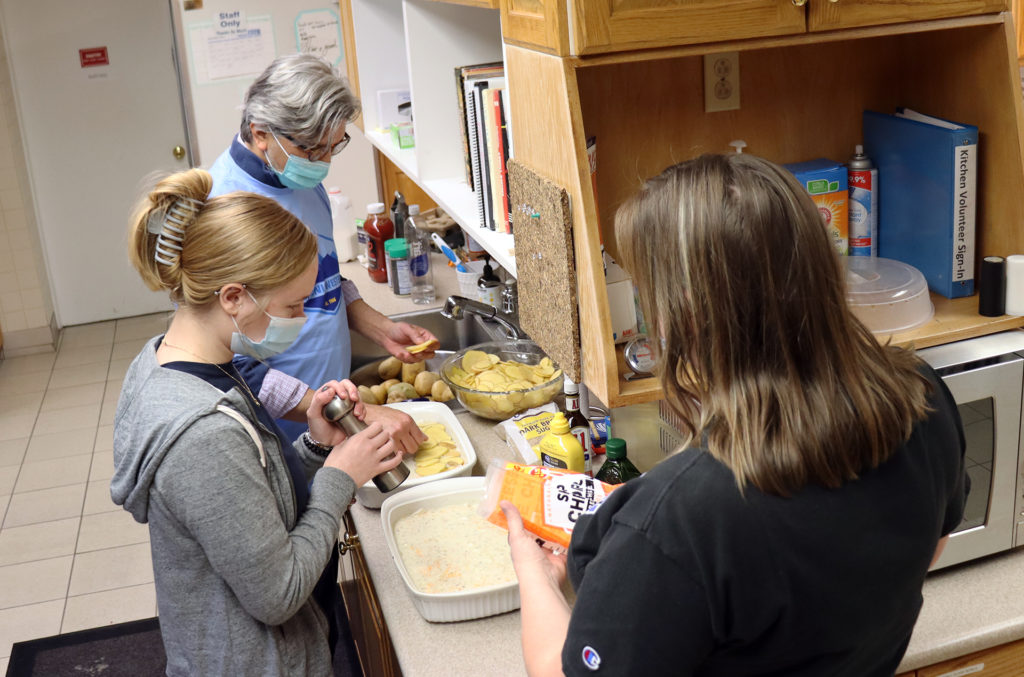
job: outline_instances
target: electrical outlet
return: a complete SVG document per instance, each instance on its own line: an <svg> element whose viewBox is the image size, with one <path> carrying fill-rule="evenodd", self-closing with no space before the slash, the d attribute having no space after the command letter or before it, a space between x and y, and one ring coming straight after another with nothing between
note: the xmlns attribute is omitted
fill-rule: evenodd
<svg viewBox="0 0 1024 677"><path fill-rule="evenodd" d="M721 53L703 55L704 77L704 90L705 112L714 112L740 109L740 92L739 59L738 52Z"/></svg>

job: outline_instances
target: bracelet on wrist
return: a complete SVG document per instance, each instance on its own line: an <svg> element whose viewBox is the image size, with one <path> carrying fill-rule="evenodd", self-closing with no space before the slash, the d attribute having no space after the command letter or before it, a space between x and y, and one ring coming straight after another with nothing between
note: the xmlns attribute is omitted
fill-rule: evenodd
<svg viewBox="0 0 1024 677"><path fill-rule="evenodd" d="M319 442L307 431L301 435L302 441L309 451L321 456L327 456L332 451L333 447Z"/></svg>

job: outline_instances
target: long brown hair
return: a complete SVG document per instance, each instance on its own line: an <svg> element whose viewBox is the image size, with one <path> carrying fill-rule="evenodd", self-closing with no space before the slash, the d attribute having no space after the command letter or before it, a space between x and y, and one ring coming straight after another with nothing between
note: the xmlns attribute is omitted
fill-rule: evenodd
<svg viewBox="0 0 1024 677"><path fill-rule="evenodd" d="M130 259L147 286L154 291L168 290L172 300L181 305L200 307L213 302L215 292L229 282L244 283L255 295L278 288L299 276L311 263L318 251L316 236L297 218L271 198L252 193L234 192L208 199L213 182L209 173L200 169L191 169L165 177L138 202L130 226ZM151 223L163 223L167 211L183 204L196 206L184 209L187 217L182 243L164 238L162 261L157 260L158 232L151 231Z"/></svg>
<svg viewBox="0 0 1024 677"><path fill-rule="evenodd" d="M746 154L706 155L668 168L621 206L616 215L616 240L624 266L632 273L651 336L664 339L657 351L659 374L668 402L685 424L690 441L705 438L708 452L732 470L741 489L748 483L770 494L789 495L812 482L834 488L883 462L910 436L914 423L925 416L928 381L917 372L918 360L911 352L879 343L846 306L843 269L813 201L789 172L763 159Z"/></svg>

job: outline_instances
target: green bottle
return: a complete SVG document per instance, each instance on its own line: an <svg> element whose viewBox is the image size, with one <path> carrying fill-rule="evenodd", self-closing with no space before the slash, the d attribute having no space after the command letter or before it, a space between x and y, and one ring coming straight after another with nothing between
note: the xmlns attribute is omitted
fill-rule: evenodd
<svg viewBox="0 0 1024 677"><path fill-rule="evenodd" d="M640 476L640 472L626 456L626 441L620 438L609 438L606 443L606 460L599 470L595 478L607 484L619 484Z"/></svg>

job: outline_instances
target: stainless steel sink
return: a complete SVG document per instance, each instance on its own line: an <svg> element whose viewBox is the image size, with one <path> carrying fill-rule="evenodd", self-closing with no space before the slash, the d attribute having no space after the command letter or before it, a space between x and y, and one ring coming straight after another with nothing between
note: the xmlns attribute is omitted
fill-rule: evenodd
<svg viewBox="0 0 1024 677"><path fill-rule="evenodd" d="M443 317L438 308L390 316L393 320L406 322L420 326L433 333L441 342L441 350L454 351L479 343L504 339L504 330L496 323L486 323L474 316L468 316L464 319L456 321ZM385 350L354 330L351 334L352 344L352 372L360 367L388 356Z"/></svg>

